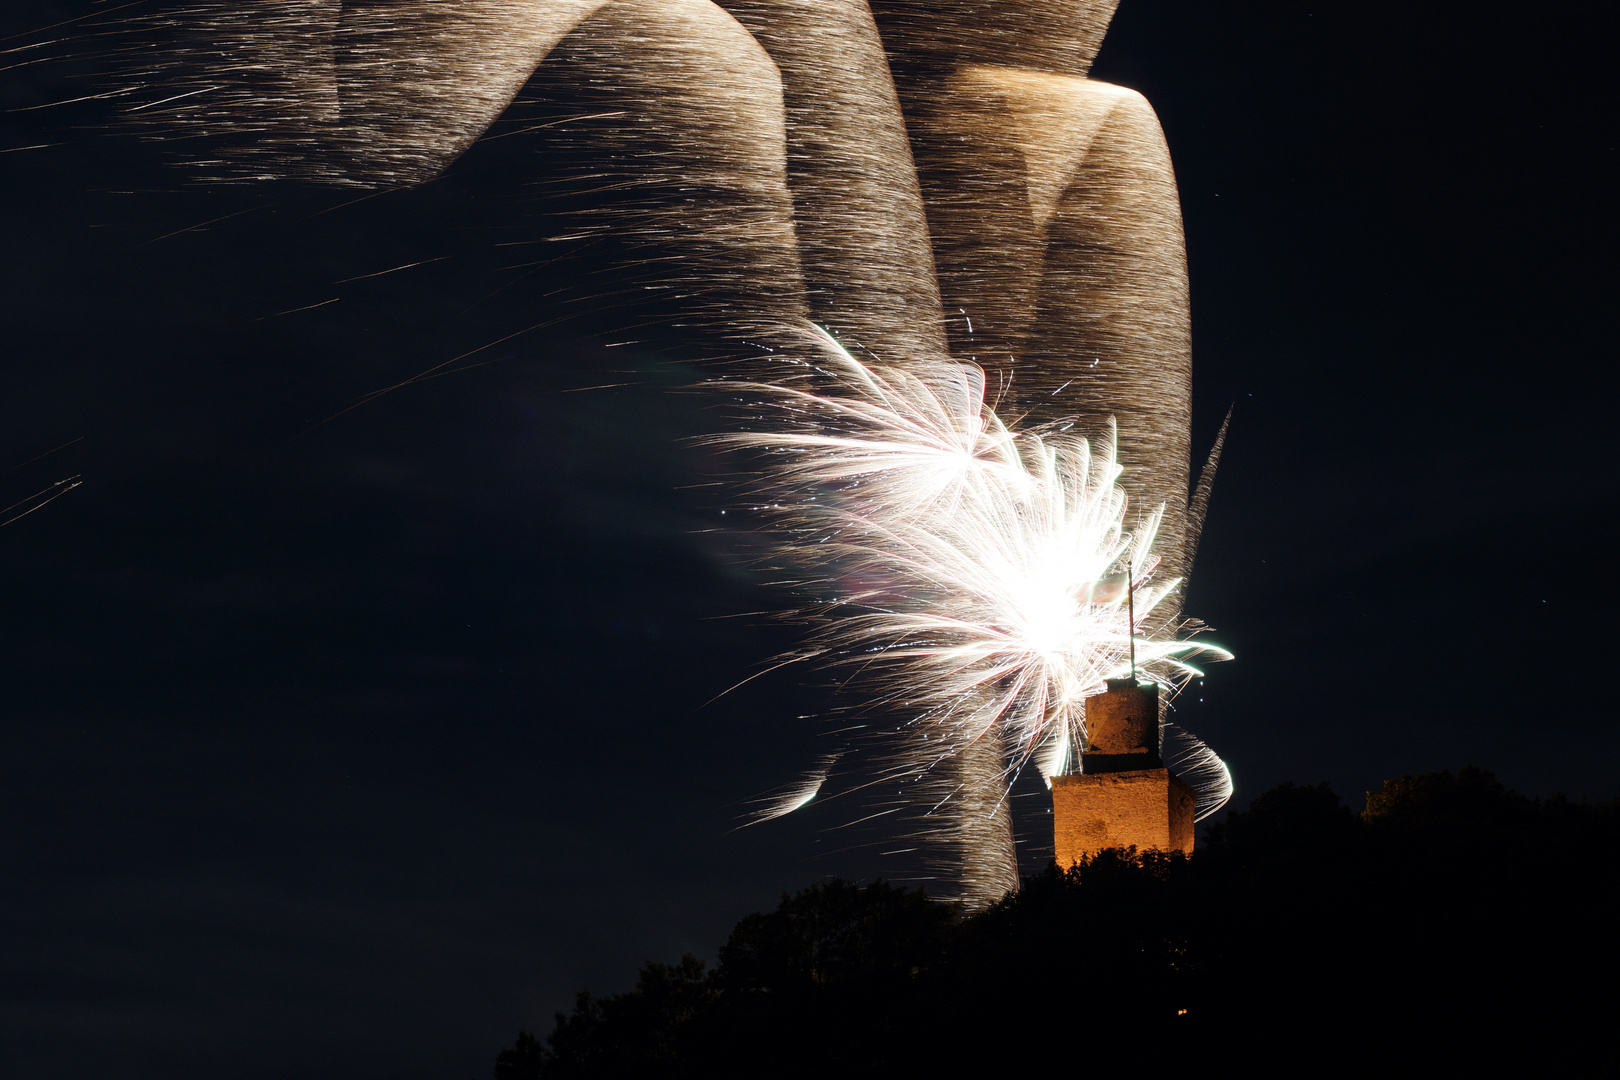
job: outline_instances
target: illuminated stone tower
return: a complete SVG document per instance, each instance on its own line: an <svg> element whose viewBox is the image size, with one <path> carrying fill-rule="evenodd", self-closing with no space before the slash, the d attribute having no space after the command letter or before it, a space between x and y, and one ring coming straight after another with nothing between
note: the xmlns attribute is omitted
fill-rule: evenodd
<svg viewBox="0 0 1620 1080"><path fill-rule="evenodd" d="M1159 689L1155 684L1124 679L1108 681L1106 693L1086 699L1087 750L1081 755L1082 772L1052 778L1054 837L1057 863L1064 869L1106 848L1134 846L1140 849L1179 850L1191 854L1194 840L1195 791L1164 765L1160 751Z"/></svg>

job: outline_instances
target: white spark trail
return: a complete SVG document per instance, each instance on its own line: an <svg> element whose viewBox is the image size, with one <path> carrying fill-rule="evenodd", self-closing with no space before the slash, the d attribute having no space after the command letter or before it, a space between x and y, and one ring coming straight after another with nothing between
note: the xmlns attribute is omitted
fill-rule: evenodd
<svg viewBox="0 0 1620 1080"><path fill-rule="evenodd" d="M1094 441L1057 430L1012 431L985 400L985 373L975 365L943 360L898 367L860 362L818 327L813 336L823 356L797 385L744 384L762 429L717 437L715 441L763 452L767 458L765 511L785 538L788 560L800 571L799 590L811 599L802 614L819 628L799 659L858 665L876 682L875 704L909 713L888 777L920 779L980 740L991 739L1002 753L1004 783L1032 760L1046 777L1068 771L1072 749L1085 746L1084 701L1130 671L1132 644L1139 674L1175 688L1201 672L1189 662L1198 655L1227 659L1220 648L1180 638L1183 622L1149 634L1155 609L1178 589L1179 579L1156 581L1154 543L1164 507L1137 516L1129 530L1114 431Z"/></svg>
<svg viewBox="0 0 1620 1080"><path fill-rule="evenodd" d="M1203 820L1221 809L1231 797L1234 787L1230 771L1225 762L1200 740L1173 723L1165 722L1163 729L1163 758L1169 769L1193 788L1196 795L1195 822Z"/></svg>

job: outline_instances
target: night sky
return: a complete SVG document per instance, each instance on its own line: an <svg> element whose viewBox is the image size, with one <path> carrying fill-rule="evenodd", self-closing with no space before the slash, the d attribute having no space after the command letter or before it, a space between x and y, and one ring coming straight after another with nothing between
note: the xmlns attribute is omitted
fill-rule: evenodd
<svg viewBox="0 0 1620 1080"><path fill-rule="evenodd" d="M94 93L96 39L81 26L28 34L95 5L28 1L5 12L6 47L59 41L9 58L69 57L0 72L5 271L0 506L77 476L83 485L0 531L0 934L0 1072L21 1077L459 1079L482 1075L520 1025L544 1028L579 988L625 990L641 960L712 954L735 920L817 880L914 874L879 827L851 830L837 800L782 821L734 832L753 797L792 780L824 745L825 675L788 668L721 695L800 637L766 615L786 605L747 564L758 543L726 520L715 458L689 440L722 424L685 349L614 304L612 269L589 251L555 262L565 206L546 186L543 150L513 139L478 147L438 182L357 202L357 192L190 185L157 148L121 134L109 102L34 107ZM1197 452L1236 406L1187 607L1236 655L1178 701L1175 716L1231 764L1240 806L1279 781L1328 782L1358 810L1364 791L1400 774L1478 763L1524 794L1608 798L1620 787L1611 658L1616 495L1613 261L1616 154L1597 4L1541 15L1499 3L1126 0L1092 74L1143 91L1159 110L1179 174L1192 277ZM452 360L440 376L368 397ZM1024 872L1047 857L1032 836Z"/></svg>

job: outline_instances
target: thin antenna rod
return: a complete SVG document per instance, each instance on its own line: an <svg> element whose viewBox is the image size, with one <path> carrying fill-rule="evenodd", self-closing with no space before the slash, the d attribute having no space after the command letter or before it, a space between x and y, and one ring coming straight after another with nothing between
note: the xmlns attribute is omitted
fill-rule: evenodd
<svg viewBox="0 0 1620 1080"><path fill-rule="evenodd" d="M1127 558L1127 593L1129 617L1129 632L1131 675L1133 685L1137 681L1134 607L1133 556Z"/></svg>

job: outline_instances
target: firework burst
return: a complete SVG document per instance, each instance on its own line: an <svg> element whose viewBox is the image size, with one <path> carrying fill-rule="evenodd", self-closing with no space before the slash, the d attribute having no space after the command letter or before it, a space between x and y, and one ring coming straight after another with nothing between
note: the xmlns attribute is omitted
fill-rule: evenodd
<svg viewBox="0 0 1620 1080"><path fill-rule="evenodd" d="M1133 514L1120 487L1115 432L1090 440L1054 427L1014 432L986 399L984 374L976 365L941 360L900 368L860 362L819 328L812 332L820 357L794 385L745 384L760 429L719 438L766 455L764 509L786 541L786 556L816 633L796 659L857 666L873 681L873 703L907 717L885 778L920 778L974 744L989 739L1002 756L1005 783L1032 761L1046 778L1069 770L1075 749L1085 747L1084 700L1133 670L1174 690L1200 672L1189 662L1198 655L1224 660L1224 650L1184 638L1195 624L1172 621L1166 631L1146 633L1156 609L1176 591L1180 579L1157 580L1154 543L1163 508Z"/></svg>

